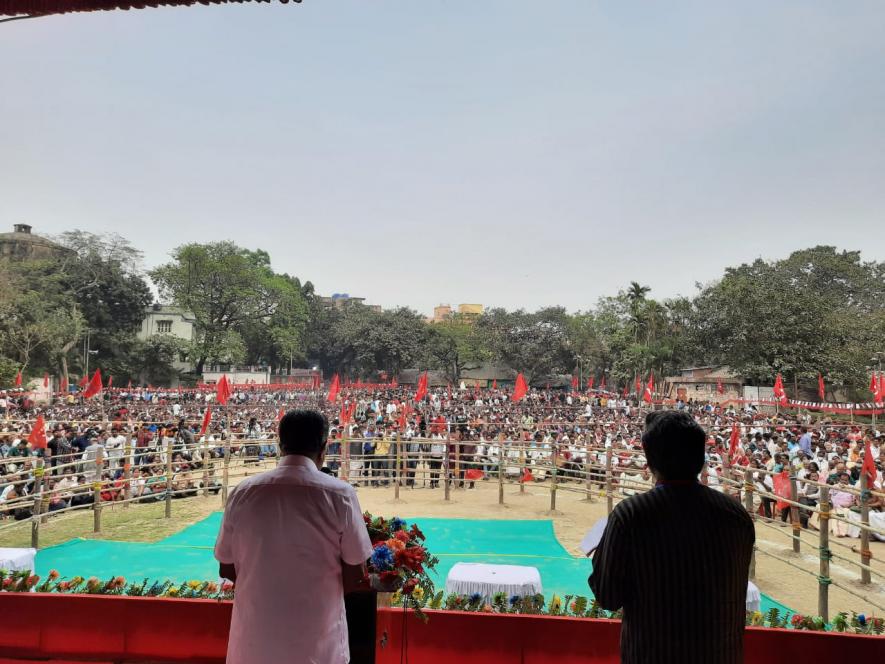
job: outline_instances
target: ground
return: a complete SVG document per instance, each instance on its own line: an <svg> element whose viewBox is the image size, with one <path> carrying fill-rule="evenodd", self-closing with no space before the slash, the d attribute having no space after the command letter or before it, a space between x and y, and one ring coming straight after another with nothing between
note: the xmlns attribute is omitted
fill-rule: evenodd
<svg viewBox="0 0 885 664"><path fill-rule="evenodd" d="M401 489L399 501L395 500L393 488L360 488L359 496L363 509L374 513L408 518L429 517L487 519L553 519L556 537L573 555L581 555L577 545L590 526L606 512L605 497L595 497L593 502L586 502L582 493L566 489L557 492L556 512L550 511L550 492L545 484L529 485L523 492L518 484L504 485L504 505L498 504L498 484L492 482L478 482L475 489L452 489L450 501L444 501L442 489ZM40 547L51 546L77 537L139 542L152 542L162 539L207 516L221 507L219 496L174 500L171 519L164 518L164 503L106 507L102 514L102 533L94 535L92 511L73 513L54 518L40 527ZM755 582L762 592L801 613L817 614L818 533L803 531L800 555L792 553L791 528L757 524L757 543L760 548L800 566L803 571L761 553L757 553ZM880 605L885 597L885 562L885 543L875 542L870 545L873 553L874 583L865 587L858 582L859 567L834 557L831 565L831 576L835 582L849 587ZM831 616L838 611L872 612L873 606L835 586L830 586L829 605ZM0 547L30 546L30 527L12 526L5 522L0 527ZM859 539L834 539L831 548L835 554L858 562L860 555L836 543L859 548ZM576 588L575 593L587 592L582 588Z"/></svg>

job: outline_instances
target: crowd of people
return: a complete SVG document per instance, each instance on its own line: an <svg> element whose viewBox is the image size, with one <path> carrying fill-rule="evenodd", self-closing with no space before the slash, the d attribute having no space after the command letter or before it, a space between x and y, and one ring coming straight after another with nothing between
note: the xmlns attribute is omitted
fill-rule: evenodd
<svg viewBox="0 0 885 664"><path fill-rule="evenodd" d="M221 489L217 460L228 452L239 463L257 465L276 456L276 423L284 410L305 406L323 411L332 425L327 457L329 471L357 485L386 486L398 479L404 486L437 489L447 477L459 487L502 475L510 481L546 481L555 467L558 481L575 481L603 487L608 454L613 482L627 496L651 481L639 443L647 407L639 402L606 393L572 393L561 390L533 390L523 399L514 402L507 391L492 389L433 389L417 403L410 387L344 390L333 402L321 390L266 390L252 386L235 389L225 407L216 402L213 390L113 390L88 401L75 394L58 396L50 403L36 404L26 392L0 392L0 515L23 519L32 515L26 498L35 492L36 457L45 455L26 441L38 414L46 421L49 457L46 475L50 511L92 503L95 483L101 481L101 500L136 499L146 501L163 499L171 488L176 498ZM753 407L694 402L666 404L691 413L708 434L707 464L700 480L723 490L744 482L750 469L760 516L787 521L796 513L775 500L777 475L786 470L797 479L799 503L810 508L818 503L822 482L831 486L830 498L837 513L857 511L860 501L857 489L868 448L876 475L867 504L874 513L883 510L883 432L871 426L817 417L808 412L764 412ZM798 510L802 527L818 526L812 510ZM837 535L853 534L843 521L830 523ZM733 427L738 424L739 440L731 452Z"/></svg>

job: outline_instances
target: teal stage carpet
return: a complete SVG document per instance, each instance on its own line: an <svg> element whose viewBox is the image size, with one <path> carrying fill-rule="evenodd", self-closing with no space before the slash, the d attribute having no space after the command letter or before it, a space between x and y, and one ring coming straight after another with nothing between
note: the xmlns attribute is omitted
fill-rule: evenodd
<svg viewBox="0 0 885 664"><path fill-rule="evenodd" d="M436 570L438 588L443 589L448 571L456 562L475 562L533 566L539 569L545 595L590 595L587 580L592 568L589 560L573 556L557 541L551 520L484 520L420 518L415 520L426 535L428 549L441 560ZM40 550L37 555L37 574L44 576L52 568L69 578L75 575L105 577L122 574L128 581L153 580L215 580L218 568L213 556L213 548L222 513L216 513L178 533L155 543L134 543L75 539L60 545ZM782 611L790 611L785 606L762 594L762 612L774 607Z"/></svg>

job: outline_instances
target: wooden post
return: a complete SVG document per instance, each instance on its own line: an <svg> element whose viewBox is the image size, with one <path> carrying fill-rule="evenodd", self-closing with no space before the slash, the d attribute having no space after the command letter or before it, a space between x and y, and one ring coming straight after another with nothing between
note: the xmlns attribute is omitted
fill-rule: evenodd
<svg viewBox="0 0 885 664"><path fill-rule="evenodd" d="M821 486L819 504L818 508L820 512L819 549L819 555L820 561L819 565L818 614L828 623L828 587L831 582L830 575L830 566L831 552L829 548L829 518L830 514L829 491L829 486Z"/></svg>
<svg viewBox="0 0 885 664"><path fill-rule="evenodd" d="M527 465L527 461L525 451L525 446L524 441L519 441L520 449L520 464L521 468L520 487L520 493L523 494L525 493L525 479Z"/></svg>
<svg viewBox="0 0 885 664"><path fill-rule="evenodd" d="M801 537L801 525L799 517L799 507L795 504L790 505L790 515L792 530L792 540L793 550L796 554L800 552ZM798 498L797 479L795 473L791 471L790 478L790 500L794 503L798 503Z"/></svg>
<svg viewBox="0 0 885 664"><path fill-rule="evenodd" d="M744 474L744 505L754 523L755 521L755 515L753 493L754 488L752 472L748 467ZM755 544L750 558L749 575L749 579L755 579Z"/></svg>
<svg viewBox="0 0 885 664"><path fill-rule="evenodd" d="M456 443L454 448L455 456L455 477L460 478L460 454L461 440L459 439ZM465 484L462 480L461 488L465 488Z"/></svg>
<svg viewBox="0 0 885 664"><path fill-rule="evenodd" d="M445 445L445 452L443 460L444 486L444 497L445 501L450 501L450 461L449 456L451 441L451 425L447 423L447 435Z"/></svg>
<svg viewBox="0 0 885 664"><path fill-rule="evenodd" d="M123 506L126 510L129 506L129 500L131 497L131 471L132 455L131 436L127 435L123 450L124 458L123 474L124 484L123 494L124 500Z"/></svg>
<svg viewBox="0 0 885 664"><path fill-rule="evenodd" d="M606 448L605 469L605 479L607 506L607 514L610 515L613 510L613 484L612 477L613 447Z"/></svg>
<svg viewBox="0 0 885 664"><path fill-rule="evenodd" d="M861 563L867 567L861 569L861 584L871 584L871 574L869 568L872 556L870 548L870 532L867 528L869 527L869 504L870 492L868 486L868 476L862 472L860 476L860 483L861 521L862 527L860 531L860 549Z"/></svg>
<svg viewBox="0 0 885 664"><path fill-rule="evenodd" d="M498 499L499 505L504 505L504 457L505 459L503 440L501 440L501 436L499 436L498 443L498 470L497 474L498 484Z"/></svg>
<svg viewBox="0 0 885 664"><path fill-rule="evenodd" d="M343 481L348 482L349 478L350 452L349 447L350 443L347 434L348 425L342 425L341 433L340 464L340 476Z"/></svg>
<svg viewBox="0 0 885 664"><path fill-rule="evenodd" d="M228 496L229 486L229 471L231 451L231 441L232 431L229 430L227 436L225 437L223 451L224 457L223 461L222 496L222 505L226 507Z"/></svg>
<svg viewBox="0 0 885 664"><path fill-rule="evenodd" d="M36 460L36 466L34 470L35 484L35 494L32 518L31 541L31 548L39 549L39 534L40 518L45 479L45 465L44 458L41 457ZM45 447L44 452L49 455L49 449Z"/></svg>
<svg viewBox="0 0 885 664"><path fill-rule="evenodd" d="M558 473L557 460L558 462L558 441L554 441L551 453L552 472L551 479L550 504L550 512L555 511L556 507L556 497Z"/></svg>
<svg viewBox="0 0 885 664"><path fill-rule="evenodd" d="M588 434L585 444L585 457L584 470L585 474L586 496L583 500L590 502L594 502L592 496L592 483L591 478L592 474L591 471L592 465L591 458L592 458L590 438Z"/></svg>
<svg viewBox="0 0 885 664"><path fill-rule="evenodd" d="M95 462L97 475L93 485L93 497L94 533L101 533L101 516L102 506L101 493L103 465L103 451L99 449Z"/></svg>
<svg viewBox="0 0 885 664"><path fill-rule="evenodd" d="M173 475L172 468L173 446L171 439L167 445L166 454L166 474L167 478L166 483L165 510L165 518L171 518L172 514L172 485Z"/></svg>
<svg viewBox="0 0 885 664"><path fill-rule="evenodd" d="M402 452L401 448L402 444L402 437L398 431L395 438L396 444L395 462L394 485L394 496L395 500L399 500L400 496L400 490L402 463Z"/></svg>
<svg viewBox="0 0 885 664"><path fill-rule="evenodd" d="M210 476L209 470L210 468L211 458L208 447L208 443L204 439L201 454L203 470L202 474L203 486L203 496L207 498L210 494L209 488Z"/></svg>

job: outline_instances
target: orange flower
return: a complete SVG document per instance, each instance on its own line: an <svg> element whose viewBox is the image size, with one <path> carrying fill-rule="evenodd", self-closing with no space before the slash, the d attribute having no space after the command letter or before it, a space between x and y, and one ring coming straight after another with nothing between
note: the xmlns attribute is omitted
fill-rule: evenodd
<svg viewBox="0 0 885 664"><path fill-rule="evenodd" d="M395 552L401 550L405 549L406 545L405 543L395 538L392 538L386 541L386 543L390 550Z"/></svg>
<svg viewBox="0 0 885 664"><path fill-rule="evenodd" d="M53 569L49 571L48 578L49 580L53 580L57 579L60 575L58 571Z"/></svg>

